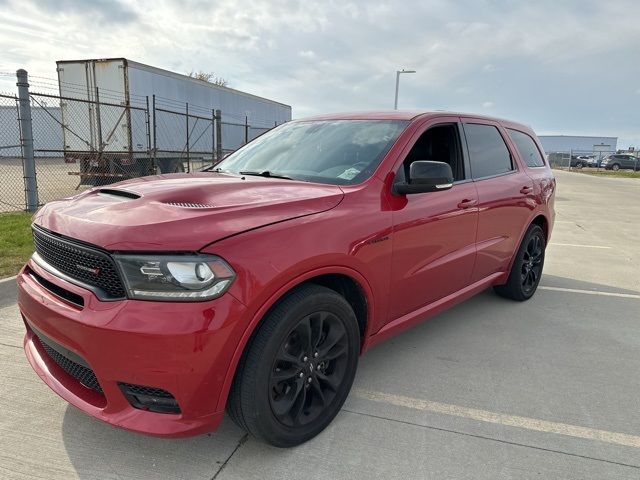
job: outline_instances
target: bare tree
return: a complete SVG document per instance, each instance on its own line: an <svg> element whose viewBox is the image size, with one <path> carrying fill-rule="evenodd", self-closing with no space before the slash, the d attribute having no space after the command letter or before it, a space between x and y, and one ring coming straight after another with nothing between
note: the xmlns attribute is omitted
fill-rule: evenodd
<svg viewBox="0 0 640 480"><path fill-rule="evenodd" d="M204 81L219 86L223 86L223 87L228 85L228 81L221 77L216 76L214 73L210 73L202 71L190 71L187 76L194 78L198 80Z"/></svg>

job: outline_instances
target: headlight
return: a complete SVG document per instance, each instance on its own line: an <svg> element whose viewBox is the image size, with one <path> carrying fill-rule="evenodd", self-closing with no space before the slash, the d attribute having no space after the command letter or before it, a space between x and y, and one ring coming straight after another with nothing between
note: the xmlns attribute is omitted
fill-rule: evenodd
<svg viewBox="0 0 640 480"><path fill-rule="evenodd" d="M235 273L227 263L219 257L210 255L113 255L123 275L129 298L168 301L192 301L207 300L221 296L230 286L235 278Z"/></svg>

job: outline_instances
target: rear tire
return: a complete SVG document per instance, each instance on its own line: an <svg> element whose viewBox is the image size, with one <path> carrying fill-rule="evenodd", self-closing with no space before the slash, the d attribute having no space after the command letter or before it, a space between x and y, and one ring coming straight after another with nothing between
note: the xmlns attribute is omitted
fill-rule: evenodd
<svg viewBox="0 0 640 480"><path fill-rule="evenodd" d="M516 256L509 276L507 282L503 285L494 286L494 290L498 295L518 301L524 301L529 299L534 295L539 283L542 273L544 262L546 243L544 233L542 229L539 225L533 224L528 229L523 239Z"/></svg>
<svg viewBox="0 0 640 480"><path fill-rule="evenodd" d="M265 317L246 349L238 367L231 390L227 410L234 422L254 436L278 447L291 447L309 440L324 430L338 413L349 393L356 371L360 345L359 327L352 308L344 298L331 289L313 284L304 284L294 290L276 304Z"/></svg>

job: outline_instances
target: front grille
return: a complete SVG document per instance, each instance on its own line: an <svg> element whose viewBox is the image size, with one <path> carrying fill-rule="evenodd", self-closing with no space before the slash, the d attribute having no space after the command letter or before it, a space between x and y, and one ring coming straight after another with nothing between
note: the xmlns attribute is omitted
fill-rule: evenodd
<svg viewBox="0 0 640 480"><path fill-rule="evenodd" d="M68 238L56 235L34 225L33 234L35 249L42 259L64 274L85 284L100 290L104 299L117 299L125 297L125 290L114 262L110 255L96 248L92 248Z"/></svg>
<svg viewBox="0 0 640 480"><path fill-rule="evenodd" d="M35 335L45 351L49 356L59 367L86 387L100 393L103 393L102 389L93 371L87 366L82 365L72 360L55 349L53 348L54 342L48 339L43 340L41 336Z"/></svg>

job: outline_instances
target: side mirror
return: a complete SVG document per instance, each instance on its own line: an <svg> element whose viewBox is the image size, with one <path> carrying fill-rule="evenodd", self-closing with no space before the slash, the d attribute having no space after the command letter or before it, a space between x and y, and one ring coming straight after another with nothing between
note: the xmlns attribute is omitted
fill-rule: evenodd
<svg viewBox="0 0 640 480"><path fill-rule="evenodd" d="M403 182L394 184L394 193L401 194L411 194L437 191L449 189L453 186L453 175L450 165L444 162L422 160L412 162L410 166L409 178L407 182Z"/></svg>

